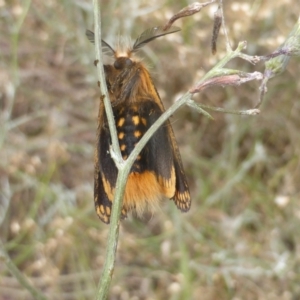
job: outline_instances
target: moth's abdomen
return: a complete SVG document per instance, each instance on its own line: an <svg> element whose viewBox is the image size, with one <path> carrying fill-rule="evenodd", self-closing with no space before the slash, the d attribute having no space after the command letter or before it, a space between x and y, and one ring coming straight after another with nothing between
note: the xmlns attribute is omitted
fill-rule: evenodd
<svg viewBox="0 0 300 300"><path fill-rule="evenodd" d="M134 104L126 107L116 108L114 111L116 123L118 138L121 152L123 159L127 159L133 150L135 146L139 141L147 130L147 117L142 110L140 110L138 104ZM136 161L132 167L131 172L136 172L140 173L144 171L147 167L147 160L146 153L148 152L143 150L138 157Z"/></svg>

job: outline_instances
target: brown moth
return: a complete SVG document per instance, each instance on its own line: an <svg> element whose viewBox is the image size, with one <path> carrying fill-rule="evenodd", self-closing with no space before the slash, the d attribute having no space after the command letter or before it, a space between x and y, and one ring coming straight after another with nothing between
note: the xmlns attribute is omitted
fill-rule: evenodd
<svg viewBox="0 0 300 300"><path fill-rule="evenodd" d="M147 68L140 60L134 57L135 53L147 43L157 38L181 30L174 26L165 31L161 27L155 27L147 30L140 35L131 47L124 50L114 49L102 39L102 51L114 58L114 63L104 65L107 87L114 114L120 148L123 159L126 160L140 139L151 126L165 111L164 107ZM172 199L180 210L184 212L190 210L191 202L189 190L180 155L169 119L156 132L148 142L137 158L132 167L127 182L123 200L122 217L126 217L128 212L133 211L140 215L147 209L151 210L164 198ZM99 109L97 138L95 154L94 198L96 211L100 219L105 223L109 223L116 182L118 171L110 155L109 148L111 144L111 138L105 113L104 105L101 101ZM94 33L88 30L86 33L89 40L94 44Z"/></svg>

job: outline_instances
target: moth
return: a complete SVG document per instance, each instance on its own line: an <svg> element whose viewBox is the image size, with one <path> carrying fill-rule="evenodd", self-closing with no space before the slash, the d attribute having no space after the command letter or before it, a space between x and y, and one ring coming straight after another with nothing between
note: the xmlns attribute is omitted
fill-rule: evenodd
<svg viewBox="0 0 300 300"><path fill-rule="evenodd" d="M145 31L137 38L132 47L114 49L102 39L102 52L114 58L114 64L104 64L105 78L114 115L120 149L123 159L126 160L140 139L156 120L163 114L165 110L159 95L147 68L135 55L140 48L159 37L179 31L178 27L172 27L165 32L162 27L154 27ZM172 199L182 212L189 211L191 204L190 194L179 151L170 122L168 119L155 133L138 156L131 169L126 186L121 214L122 218L126 217L128 212L135 212L139 217L147 210L153 211L164 198ZM95 150L94 189L94 199L96 212L101 220L109 224L118 171L110 154L111 137L103 103L101 102L99 108L97 138ZM94 44L94 32L87 30L86 34L89 40Z"/></svg>

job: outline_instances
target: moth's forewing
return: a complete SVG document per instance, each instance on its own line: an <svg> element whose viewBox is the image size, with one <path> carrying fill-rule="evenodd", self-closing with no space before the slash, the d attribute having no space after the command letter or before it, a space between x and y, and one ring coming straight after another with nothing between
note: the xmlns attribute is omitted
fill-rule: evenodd
<svg viewBox="0 0 300 300"><path fill-rule="evenodd" d="M177 207L184 212L189 210L191 203L189 190L180 155L173 131L169 120L167 120L157 131L149 142L149 150L151 151L149 168L152 168L158 177L162 185L165 189L165 196L174 200ZM159 106L156 104L155 112L149 116L149 127L163 114L164 110L161 110L162 102ZM155 99L160 101L160 98L156 97L151 101ZM174 171L175 173L175 179L174 176Z"/></svg>
<svg viewBox="0 0 300 300"><path fill-rule="evenodd" d="M116 179L117 170L110 156L109 150L110 138L109 130L106 125L104 121L105 116L104 111L104 107L103 103L100 103L98 120L97 139L95 148L94 167L94 194L95 208L98 215L101 220L105 223L109 223L111 211L113 195L114 183ZM111 189L105 190L104 183L108 183L111 185Z"/></svg>
<svg viewBox="0 0 300 300"><path fill-rule="evenodd" d="M174 154L174 165L176 177L176 191L174 197L172 198L174 201L176 205L182 212L186 212L190 209L191 203L191 201L189 189L182 163L181 158L177 144L174 136L173 131L170 133ZM171 126L170 124L169 131L171 131L172 130Z"/></svg>
<svg viewBox="0 0 300 300"><path fill-rule="evenodd" d="M94 169L94 194L95 208L98 215L101 220L105 223L110 223L110 219L112 204L114 196L115 185L116 183L118 172L114 162L111 157L110 152L111 138L108 126L106 117L104 111L104 106L101 102L100 105L98 124L97 139L95 148ZM126 211L124 208L122 211L122 217L126 217Z"/></svg>

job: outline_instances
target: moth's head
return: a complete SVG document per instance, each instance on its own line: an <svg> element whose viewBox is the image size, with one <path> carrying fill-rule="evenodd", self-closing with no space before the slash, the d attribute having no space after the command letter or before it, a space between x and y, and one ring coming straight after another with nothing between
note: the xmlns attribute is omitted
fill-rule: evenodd
<svg viewBox="0 0 300 300"><path fill-rule="evenodd" d="M101 40L102 50L104 54L114 58L115 60L114 66L117 70L131 65L132 63L131 57L135 53L141 48L149 42L154 40L159 37L179 31L180 31L180 28L173 26L166 30L162 27L155 27L148 29L141 34L136 40L132 46L124 45L124 42L120 41L118 47L115 49L103 40ZM89 39L93 44L95 40L93 31L86 30L86 34Z"/></svg>
<svg viewBox="0 0 300 300"><path fill-rule="evenodd" d="M120 56L118 57L117 57L113 65L114 65L115 69L120 70L121 70L128 67L132 66L133 62L131 58L129 57L124 56Z"/></svg>

